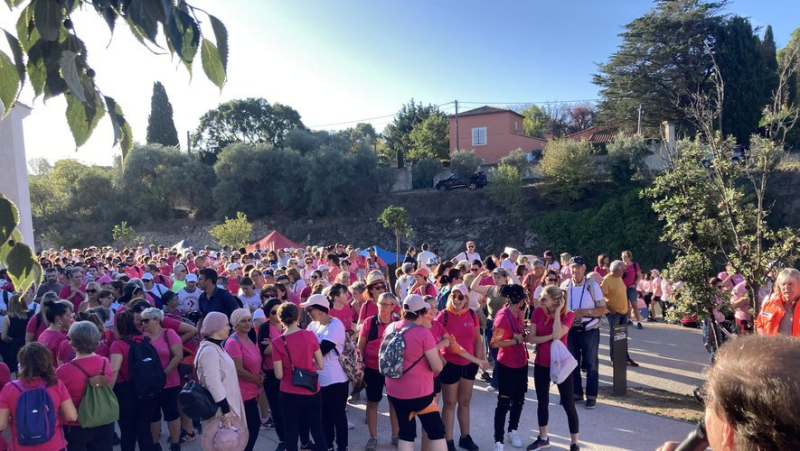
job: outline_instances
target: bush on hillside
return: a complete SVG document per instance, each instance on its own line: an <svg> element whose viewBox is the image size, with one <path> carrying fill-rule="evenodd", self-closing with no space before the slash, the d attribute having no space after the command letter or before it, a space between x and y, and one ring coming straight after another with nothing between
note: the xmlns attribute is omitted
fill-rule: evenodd
<svg viewBox="0 0 800 451"><path fill-rule="evenodd" d="M474 151L459 150L451 154L450 163L450 167L453 173L463 177L467 177L475 173L483 163L482 159L476 156Z"/></svg>
<svg viewBox="0 0 800 451"><path fill-rule="evenodd" d="M522 189L522 183L523 175L517 167L501 161L497 167L490 170L491 174L491 182L487 187L489 195L493 202L503 207L509 214L518 219L522 218L523 213L522 209L525 199Z"/></svg>
<svg viewBox="0 0 800 451"><path fill-rule="evenodd" d="M542 174L548 182L546 189L557 199L563 201L573 201L579 199L584 193L589 184L594 180L596 173L596 164L592 154L591 144L587 141L576 141L565 139L549 141L544 150L544 154L539 166Z"/></svg>
<svg viewBox="0 0 800 451"><path fill-rule="evenodd" d="M413 166L412 171L412 181L413 189L433 188L433 180L436 175L442 168L441 162L438 159L430 158L418 160Z"/></svg>
<svg viewBox="0 0 800 451"><path fill-rule="evenodd" d="M609 171L614 181L620 184L625 184L630 183L633 176L638 174L641 175L647 172L646 158L652 153L646 140L640 136L627 136L621 132L615 136L614 141L607 145Z"/></svg>

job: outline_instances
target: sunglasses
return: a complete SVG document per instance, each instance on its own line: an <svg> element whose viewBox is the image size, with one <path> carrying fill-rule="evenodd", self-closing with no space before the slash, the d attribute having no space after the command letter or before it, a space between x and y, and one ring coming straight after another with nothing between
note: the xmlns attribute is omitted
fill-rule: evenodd
<svg viewBox="0 0 800 451"><path fill-rule="evenodd" d="M396 305L392 303L379 303L379 306L384 307L393 307Z"/></svg>
<svg viewBox="0 0 800 451"><path fill-rule="evenodd" d="M91 294L97 293L97 290L93 289L88 289L87 288L86 293Z"/></svg>
<svg viewBox="0 0 800 451"><path fill-rule="evenodd" d="M455 299L461 301L463 301L465 298L465 296L461 295L457 295L459 296L454 296Z"/></svg>
<svg viewBox="0 0 800 451"><path fill-rule="evenodd" d="M269 314L270 314L270 316L278 315L277 314L277 309L273 310L271 310Z"/></svg>
<svg viewBox="0 0 800 451"><path fill-rule="evenodd" d="M387 288L385 284L376 284L378 285L374 285L373 289L376 290L386 290L386 288Z"/></svg>
<svg viewBox="0 0 800 451"><path fill-rule="evenodd" d="M468 246L468 249L474 249L475 246Z"/></svg>
<svg viewBox="0 0 800 451"><path fill-rule="evenodd" d="M547 278L548 281L553 282L557 282L557 279L555 278Z"/></svg>
<svg viewBox="0 0 800 451"><path fill-rule="evenodd" d="M320 277L316 276L311 276L310 279L312 280L316 280Z"/></svg>
<svg viewBox="0 0 800 451"><path fill-rule="evenodd" d="M152 320L148 319L142 319L141 322L143 324L150 324L148 323Z"/></svg>
<svg viewBox="0 0 800 451"><path fill-rule="evenodd" d="M479 268L471 268L470 271L473 272L477 272L481 269Z"/></svg>

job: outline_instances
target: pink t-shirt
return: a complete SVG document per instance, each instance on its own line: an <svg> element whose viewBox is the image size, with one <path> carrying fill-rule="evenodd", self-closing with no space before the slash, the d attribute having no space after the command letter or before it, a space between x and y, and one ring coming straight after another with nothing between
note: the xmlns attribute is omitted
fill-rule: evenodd
<svg viewBox="0 0 800 451"><path fill-rule="evenodd" d="M70 345L69 340L64 340L59 346L57 354L57 361L62 363L66 363L71 361L76 358L76 353ZM101 341L95 351L95 353L101 356L108 357L109 351L108 345L105 342Z"/></svg>
<svg viewBox="0 0 800 451"><path fill-rule="evenodd" d="M378 332L375 339L367 341L363 356L365 367L376 370L378 370L378 355L382 337L388 325L397 319L392 315L392 320L388 323L382 323L378 321ZM373 320L371 316L366 318L359 332L359 337L364 337L365 341L369 338L371 329L373 325Z"/></svg>
<svg viewBox="0 0 800 451"><path fill-rule="evenodd" d="M48 327L45 320L41 314L39 313L32 316L28 322L26 326L26 333L34 333L33 340L37 341L42 332L44 332Z"/></svg>
<svg viewBox="0 0 800 451"><path fill-rule="evenodd" d="M261 359L262 361L258 346L252 342L248 337L243 340L236 335L232 335L225 343L225 350L232 359L242 359L242 362L244 370L254 375L260 375ZM255 383L238 378L242 399L245 401L257 398L259 394L260 387Z"/></svg>
<svg viewBox="0 0 800 451"><path fill-rule="evenodd" d="M151 344L156 350L162 363L162 368L166 369L172 357L169 346L181 343L180 337L171 329L163 328L161 334L155 339L151 339ZM164 388L172 388L180 385L180 375L176 365L173 371L166 375L166 382Z"/></svg>
<svg viewBox="0 0 800 451"><path fill-rule="evenodd" d="M431 296L435 298L438 294L436 288L433 284L428 283L424 288L418 287L412 290L412 294L416 294L422 296Z"/></svg>
<svg viewBox="0 0 800 451"><path fill-rule="evenodd" d="M15 418L17 403L21 394L19 390L10 383L5 386L0 394L0 408L9 409L11 416L9 422L11 429L12 445L11 449L19 451L55 451L64 449L67 444L63 433L61 416L56 414L55 432L54 436L47 442L43 444L35 446L21 446L18 442L18 437ZM58 410L63 402L70 399L70 394L62 381L58 380L55 384L46 389L52 400L54 407ZM15 383L27 387L40 385L42 382L40 378L35 377L30 380L30 385L20 381Z"/></svg>
<svg viewBox="0 0 800 451"><path fill-rule="evenodd" d="M503 307L497 313L494 320L492 341L502 341L512 339L514 334L520 334L524 332L523 316L521 313L515 318L513 314L507 307ZM512 346L502 347L498 349L498 355L497 360L505 366L511 368L520 368L527 365L528 354L524 343L519 343Z"/></svg>
<svg viewBox="0 0 800 451"><path fill-rule="evenodd" d="M403 374L400 378L385 378L386 391L388 395L400 399L414 399L433 394L433 380L434 374L423 352L437 347L431 332L427 328L419 326L413 326L404 332L403 336L406 346L404 353ZM414 323L403 320L394 323L393 327L399 330ZM418 363L409 369L414 362Z"/></svg>
<svg viewBox="0 0 800 451"><path fill-rule="evenodd" d="M45 346L52 353L54 367L57 367L57 359L59 347L63 341L67 339L66 332L54 331L47 329L39 335L37 341Z"/></svg>
<svg viewBox="0 0 800 451"><path fill-rule="evenodd" d="M127 382L130 378L130 374L128 356L130 345L122 339L116 339L111 346L110 353L112 356L116 354L122 356L122 362L117 379L117 383ZM141 335L126 337L132 341L136 342L140 342L145 338Z"/></svg>
<svg viewBox="0 0 800 451"><path fill-rule="evenodd" d="M597 266L595 266L593 270L594 272L598 274L602 277L605 277L608 273L608 269Z"/></svg>
<svg viewBox="0 0 800 451"><path fill-rule="evenodd" d="M378 307L376 302L368 301L361 306L359 313L359 321L363 322L367 319L373 316L378 315ZM399 305L395 305L392 313L399 315L400 313L400 309Z"/></svg>
<svg viewBox="0 0 800 451"><path fill-rule="evenodd" d="M476 327L480 327L476 314L467 308L459 314L449 311L440 311L436 317L435 322L440 324L445 328L451 339L455 339L456 343L450 346L444 348L444 357L447 362L462 366L471 363L457 353L461 348L470 354L475 355L475 345ZM445 315L447 318L447 322L445 326Z"/></svg>
<svg viewBox="0 0 800 451"><path fill-rule="evenodd" d="M637 270L639 270L639 265L635 262L629 265L626 265L625 270L622 276L622 279L626 287L634 286L636 282L636 278Z"/></svg>
<svg viewBox="0 0 800 451"><path fill-rule="evenodd" d="M743 281L734 286L731 297L731 302L736 302L748 296L747 289L746 290L747 283ZM741 321L749 321L753 318L749 312L750 304L751 304L749 300L741 306L735 309L734 314L735 318Z"/></svg>
<svg viewBox="0 0 800 451"><path fill-rule="evenodd" d="M60 381L64 383L72 399L77 410L83 398L87 377L82 371L74 366L78 365L90 376L100 375L102 370L110 382L112 371L110 361L105 357L98 355L93 356L75 360L71 363L62 364L56 371L56 375ZM77 421L64 423L70 425L76 425L80 424ZM104 364L106 369L103 370Z"/></svg>
<svg viewBox="0 0 800 451"><path fill-rule="evenodd" d="M84 300L83 296L77 294L72 297L68 297L73 287L67 285L62 287L59 293L59 298L68 300L72 303L74 307L74 311L77 312L80 304ZM84 293L86 292L86 286L82 284L80 285L79 290Z"/></svg>
<svg viewBox="0 0 800 451"><path fill-rule="evenodd" d="M329 311L330 316L334 317L340 320L343 324L345 331L352 331L353 315L352 310L348 304L344 304L342 309L331 308Z"/></svg>
<svg viewBox="0 0 800 451"><path fill-rule="evenodd" d="M292 383L292 372L294 367L300 368L314 373L318 372L314 363L313 356L315 351L320 349L316 336L313 332L306 330L300 330L296 332L288 335L283 335L279 338L273 341L273 361L282 363L283 376L281 380L280 387L280 392L304 395L310 395L319 392L319 383L313 393L306 389L301 387L295 387ZM291 361L287 353L287 345L288 351L291 355Z"/></svg>
<svg viewBox="0 0 800 451"><path fill-rule="evenodd" d="M436 321L433 321L429 330L434 339L434 343L438 345L444 338L444 336L448 334L444 326L440 323ZM434 373L434 377L438 376L441 373L438 372ZM440 351L444 353L444 350Z"/></svg>
<svg viewBox="0 0 800 451"><path fill-rule="evenodd" d="M744 276L738 273L731 276L731 277L724 286L724 289L733 289L737 285L744 282ZM717 277L722 281L724 281L730 275L725 271L718 273Z"/></svg>
<svg viewBox="0 0 800 451"><path fill-rule="evenodd" d="M553 319L549 317L542 307L538 307L533 313L531 319L531 324L536 326L536 336L543 336L552 335L553 331ZM549 368L551 363L551 357L550 353L551 341L538 344L536 357L534 363L537 365ZM560 317L563 326L571 327L574 317L574 311L569 311ZM568 334L564 334L561 340L566 346Z"/></svg>

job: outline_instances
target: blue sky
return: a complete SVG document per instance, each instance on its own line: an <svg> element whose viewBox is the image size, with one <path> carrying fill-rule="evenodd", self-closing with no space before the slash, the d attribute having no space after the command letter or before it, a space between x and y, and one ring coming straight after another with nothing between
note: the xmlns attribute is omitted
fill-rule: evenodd
<svg viewBox="0 0 800 451"><path fill-rule="evenodd" d="M76 30L89 44L90 63L97 69L97 80L104 93L115 97L124 109L138 142L145 138L153 81L163 82L173 105L176 124L183 143L187 129L193 132L201 115L221 102L236 98L257 97L287 104L299 111L306 126L329 129L346 128L367 117L380 132L403 103L412 98L427 103L444 104L457 99L463 102L512 103L595 99L598 90L590 81L598 62L604 62L617 47L622 26L653 7L654 2L642 0L532 0L528 1L494 0L339 0L234 0L226 1L198 0L190 2L215 14L229 27L231 49L228 84L221 93L205 78L198 63L191 84L188 72L165 56L154 55L140 47L121 23L108 49L109 32L97 18L86 14L74 18ZM20 99L35 109L25 123L28 158L42 156L52 160L71 157L87 163L109 164L118 150L109 148L113 137L107 119L102 120L90 142L76 152L63 115L65 104L61 98L44 105L40 99L33 103L28 89ZM728 5L727 12L749 17L755 26L773 25L779 47L786 43L795 27L800 27L800 0L738 0ZM0 26L12 28L18 13L0 12ZM463 109L480 106L465 103Z"/></svg>

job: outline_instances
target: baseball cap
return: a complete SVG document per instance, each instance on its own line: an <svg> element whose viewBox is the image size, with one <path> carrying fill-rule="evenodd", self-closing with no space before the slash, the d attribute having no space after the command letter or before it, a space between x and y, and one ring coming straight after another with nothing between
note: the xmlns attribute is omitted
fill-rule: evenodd
<svg viewBox="0 0 800 451"><path fill-rule="evenodd" d="M322 264L324 265L319 265L319 267L317 269L320 271L330 270L331 269L328 265Z"/></svg>
<svg viewBox="0 0 800 451"><path fill-rule="evenodd" d="M198 279L197 275L191 273L186 275L185 280L186 283L193 282L197 282L198 280Z"/></svg>
<svg viewBox="0 0 800 451"><path fill-rule="evenodd" d="M105 284L110 283L114 280L110 277L111 276L105 275L96 280L98 283Z"/></svg>
<svg viewBox="0 0 800 451"><path fill-rule="evenodd" d="M574 264L575 265L584 266L585 264L583 257L579 256L575 256L571 258L570 259L568 263L570 266Z"/></svg>
<svg viewBox="0 0 800 451"><path fill-rule="evenodd" d="M466 295L468 294L468 290L466 286L463 284L458 284L454 286L453 286L451 290L451 293L455 291L459 291L461 294Z"/></svg>
<svg viewBox="0 0 800 451"><path fill-rule="evenodd" d="M153 280L153 275L148 272L149 273L144 273L141 277L141 279L142 281Z"/></svg>
<svg viewBox="0 0 800 451"><path fill-rule="evenodd" d="M300 306L304 308L311 307L323 307L326 311L330 308L330 304L328 300L324 295L320 294L314 294L308 297L306 302L301 303Z"/></svg>
<svg viewBox="0 0 800 451"><path fill-rule="evenodd" d="M377 249L373 246L370 247L366 250L370 252L375 252L376 250Z"/></svg>
<svg viewBox="0 0 800 451"><path fill-rule="evenodd" d="M430 275L430 273L428 269L423 267L421 267L414 272L413 275L419 275L425 278L428 278Z"/></svg>
<svg viewBox="0 0 800 451"><path fill-rule="evenodd" d="M403 307L405 311L415 312L423 309L427 309L429 306L420 295L413 294L406 297L403 302Z"/></svg>

